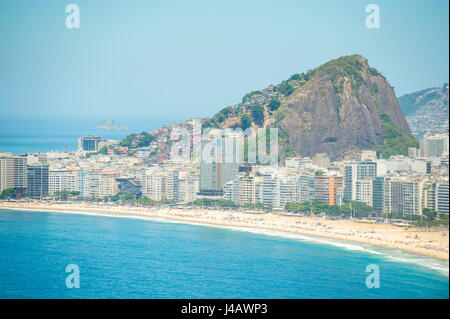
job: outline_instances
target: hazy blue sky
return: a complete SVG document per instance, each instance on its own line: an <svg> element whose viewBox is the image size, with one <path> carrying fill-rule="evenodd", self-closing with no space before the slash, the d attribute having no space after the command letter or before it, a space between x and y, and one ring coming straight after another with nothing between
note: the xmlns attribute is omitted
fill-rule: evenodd
<svg viewBox="0 0 450 319"><path fill-rule="evenodd" d="M120 124L122 118L172 118L176 120L199 116L210 116L222 108L237 103L245 93L282 81L292 74L303 72L336 57L358 53L368 58L369 63L385 75L399 95L448 82L449 54L449 9L447 0L419 1L349 1L228 0L224 1L203 0L173 1L132 0L128 1L75 0L61 1L0 0L0 116L21 115L74 118L86 117L115 120ZM365 6L370 3L379 4L381 15L381 29L368 29L365 25ZM65 7L71 3L79 4L81 14L81 29L67 29Z"/></svg>

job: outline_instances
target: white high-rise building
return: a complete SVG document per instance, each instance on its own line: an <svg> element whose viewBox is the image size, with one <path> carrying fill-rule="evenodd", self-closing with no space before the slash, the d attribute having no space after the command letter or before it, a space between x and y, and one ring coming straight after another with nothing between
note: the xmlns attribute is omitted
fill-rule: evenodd
<svg viewBox="0 0 450 319"><path fill-rule="evenodd" d="M118 184L116 178L120 175L116 172L100 169L84 168L79 169L77 172L78 185L79 189L81 198L85 199L90 198L102 198L106 196L111 196L115 195L118 191Z"/></svg>
<svg viewBox="0 0 450 319"><path fill-rule="evenodd" d="M358 162L350 164L345 166L344 189L344 200L348 202L357 199L357 189L356 185L357 181L367 179L372 179L376 177L377 173L377 162L364 161L366 162Z"/></svg>
<svg viewBox="0 0 450 319"><path fill-rule="evenodd" d="M24 191L27 187L28 180L27 175L27 158L22 156L18 156L7 153L0 155L0 194L3 190L13 188L18 189Z"/></svg>
<svg viewBox="0 0 450 319"><path fill-rule="evenodd" d="M303 174L298 177L297 182L296 198L295 202L300 203L306 202L315 200L314 199L314 189L315 181L314 174Z"/></svg>
<svg viewBox="0 0 450 319"><path fill-rule="evenodd" d="M364 203L372 207L373 207L373 179L365 179L361 180L357 180L356 185L356 201Z"/></svg>
<svg viewBox="0 0 450 319"><path fill-rule="evenodd" d="M55 195L55 193L63 191L70 191L68 192L76 191L80 191L79 176L79 170L75 168L54 168L49 170L49 195Z"/></svg>
<svg viewBox="0 0 450 319"><path fill-rule="evenodd" d="M142 195L151 199L155 201L162 201L167 199L166 185L166 181L168 177L168 173L169 172L158 166L154 166L145 170L143 174L142 181Z"/></svg>
<svg viewBox="0 0 450 319"><path fill-rule="evenodd" d="M436 186L436 211L439 213L444 213L449 214L449 186L448 182L446 183L438 183Z"/></svg>
<svg viewBox="0 0 450 319"><path fill-rule="evenodd" d="M198 183L198 174L196 174L191 171L179 171L178 188L178 192L177 190L178 195L176 199L178 203L189 203L194 201L197 199L198 187L199 187Z"/></svg>
<svg viewBox="0 0 450 319"><path fill-rule="evenodd" d="M262 181L262 202L266 207L270 207L273 209L284 209L287 203L292 203L297 201L297 176L288 176L280 174L277 172L272 173L267 173L263 174Z"/></svg>
<svg viewBox="0 0 450 319"><path fill-rule="evenodd" d="M421 142L421 147L426 157L440 157L444 153L449 151L449 137L448 133L434 133L428 132L423 138Z"/></svg>
<svg viewBox="0 0 450 319"><path fill-rule="evenodd" d="M413 214L418 215L422 215L423 202L422 198L423 194L423 186L424 182L419 178L395 177L386 177L384 185L384 212L391 213L400 213L404 216Z"/></svg>

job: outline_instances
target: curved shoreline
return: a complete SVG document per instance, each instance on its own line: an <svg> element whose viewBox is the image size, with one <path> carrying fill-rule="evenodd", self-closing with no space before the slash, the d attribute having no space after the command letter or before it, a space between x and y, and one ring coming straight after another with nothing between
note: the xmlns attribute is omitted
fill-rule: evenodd
<svg viewBox="0 0 450 319"><path fill-rule="evenodd" d="M423 257L429 257L449 262L448 246L448 232L438 231L425 231L414 228L406 228L383 224L367 224L353 221L339 220L329 220L316 217L284 216L286 215L245 213L241 212L219 211L196 209L189 210L170 208L144 208L140 207L89 205L84 203L80 204L0 202L0 208L83 214L95 213L104 216L135 218L146 218L153 221L176 222L236 229L253 232L260 230L280 233L289 236L306 236L319 239L334 239L349 243L357 243L390 249L395 249Z"/></svg>

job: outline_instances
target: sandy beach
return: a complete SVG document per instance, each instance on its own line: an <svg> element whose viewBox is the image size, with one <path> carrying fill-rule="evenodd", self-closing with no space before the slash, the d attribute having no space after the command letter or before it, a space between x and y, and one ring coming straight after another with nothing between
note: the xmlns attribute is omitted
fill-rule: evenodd
<svg viewBox="0 0 450 319"><path fill-rule="evenodd" d="M49 202L0 202L0 208L29 209L48 211L88 212L115 215L123 215L161 218L178 221L229 227L247 227L271 230L302 235L307 235L363 243L388 248L397 249L424 256L436 258L447 261L449 260L449 236L447 230L427 230L410 227L402 227L386 224L353 221L349 220L333 220L317 217L310 217L290 216L271 213L249 213L234 211L225 211L201 209L155 208L120 206L111 206L103 204L87 203L66 204Z"/></svg>

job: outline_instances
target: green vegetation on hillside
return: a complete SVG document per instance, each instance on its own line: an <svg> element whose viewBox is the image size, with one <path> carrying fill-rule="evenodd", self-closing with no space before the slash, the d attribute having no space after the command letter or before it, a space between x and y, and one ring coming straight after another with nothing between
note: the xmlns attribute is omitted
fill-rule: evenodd
<svg viewBox="0 0 450 319"><path fill-rule="evenodd" d="M220 128L220 123L216 117L212 117L214 118L209 119L205 122L204 122L202 126L202 130L204 130L210 128L214 129L215 128Z"/></svg>
<svg viewBox="0 0 450 319"><path fill-rule="evenodd" d="M244 130L254 124L261 127L264 122L264 108L273 113L279 109L282 104L283 98L287 97L293 93L296 89L301 87L307 83L313 78L325 78L331 80L333 84L337 107L339 112L340 104L340 97L337 95L343 91L343 81L337 79L341 77L349 77L356 96L359 100L359 89L364 80L361 74L362 66L360 55L353 55L336 59L328 62L312 70L308 70L306 73L294 74L288 79L274 86L273 92L278 93L265 104L244 105L255 95L263 95L264 92L256 90L244 95L240 104L224 108L203 124L202 128L220 128L222 123L228 118L232 117L240 119L236 126L240 126ZM371 72L375 74L379 74L376 69L371 68ZM250 118L245 115L250 111ZM321 96L326 94L322 91ZM251 122L248 123L249 118Z"/></svg>
<svg viewBox="0 0 450 319"><path fill-rule="evenodd" d="M272 98L269 104L268 105L269 110L272 112L276 111L280 106L281 105L281 101L277 98Z"/></svg>
<svg viewBox="0 0 450 319"><path fill-rule="evenodd" d="M251 114L253 122L260 127L262 127L264 123L264 109L262 106L258 105L253 105L251 108Z"/></svg>
<svg viewBox="0 0 450 319"><path fill-rule="evenodd" d="M309 79L309 75L304 73L300 73L302 74L295 74L290 77L288 81L308 81Z"/></svg>
<svg viewBox="0 0 450 319"><path fill-rule="evenodd" d="M332 83L336 97L336 101L338 109L340 108L340 99L337 95L343 92L343 79L348 77L354 93L358 101L361 101L360 90L361 85L364 83L364 79L361 73L363 66L359 59L362 58L358 55L351 55L332 60L316 68L312 73L316 77L329 79ZM383 76L374 68L369 68L369 72L373 75L378 76Z"/></svg>
<svg viewBox="0 0 450 319"><path fill-rule="evenodd" d="M280 146L280 150L283 149L284 149L286 157L291 157L295 156L295 152L293 148L290 144L289 139L289 135L287 131L280 128L279 127L278 134L278 142Z"/></svg>
<svg viewBox="0 0 450 319"><path fill-rule="evenodd" d="M143 132L139 134L134 133L127 136L120 142L121 147L122 146L130 147L134 147L136 148L149 146L151 142L155 141L156 137L147 133L148 132Z"/></svg>
<svg viewBox="0 0 450 319"><path fill-rule="evenodd" d="M312 75L319 77L325 76L333 82L339 77L346 76L354 79L361 83L362 77L360 73L362 69L362 63L358 60L359 56L357 55L353 55L337 58L339 59L332 60L318 67L312 71Z"/></svg>
<svg viewBox="0 0 450 319"><path fill-rule="evenodd" d="M107 146L103 146L100 150L96 152L88 153L84 156L87 158L90 158L91 156L98 155L107 155L108 153L108 148Z"/></svg>
<svg viewBox="0 0 450 319"><path fill-rule="evenodd" d="M418 147L419 145L418 141L413 137L394 124L386 114L381 114L380 118L382 122L382 127L384 131L384 143L377 146L377 151L382 154L382 158L386 159L393 155L408 155L408 147Z"/></svg>
<svg viewBox="0 0 450 319"><path fill-rule="evenodd" d="M288 96L294 92L295 88L287 81L282 81L278 86L274 87L274 91L278 92L285 96Z"/></svg>
<svg viewBox="0 0 450 319"><path fill-rule="evenodd" d="M367 75L384 77L374 68L367 66L367 61L359 55L351 55L332 60L312 70L299 74L294 74L284 81L272 87L267 87L260 91L253 91L243 96L242 102L222 109L202 125L202 129L226 127L246 129L253 126L263 127L265 123L270 123L270 126L279 128L279 137L280 153L282 157L296 156L294 147L289 140L289 134L294 133L296 129L303 129L307 126L296 127L291 123L283 123L284 131L279 127L282 120L290 114L287 110L287 101L294 106L303 95L289 96L296 90L306 85L305 89L300 92L307 96L318 88L318 97L312 97L313 99L320 98L327 99L319 102L329 104L329 86L331 81L334 94L330 95L335 101L337 118L339 125L348 125L348 123L342 123L342 118L347 118L344 103L349 103L349 99L343 95L345 87L351 86L351 90L347 93L355 97L359 101L369 105L367 101L362 101L363 87L370 91L372 99L381 115L381 109L377 103L377 98L380 93L384 94L384 85L379 87L373 78L365 79ZM407 154L408 147L417 147L417 141L409 134L403 131L398 127L386 116L382 116L382 127L384 131L384 145L378 145L377 149L385 158L397 154ZM136 137L127 138L122 142L122 146L132 144ZM298 141L296 141L295 149L298 150ZM311 131L310 122L307 130ZM292 111L296 111L293 106ZM375 143L375 139L370 141Z"/></svg>
<svg viewBox="0 0 450 319"><path fill-rule="evenodd" d="M243 114L240 119L240 125L242 129L242 130L246 131L245 130L250 127L252 122L250 117L246 114Z"/></svg>

